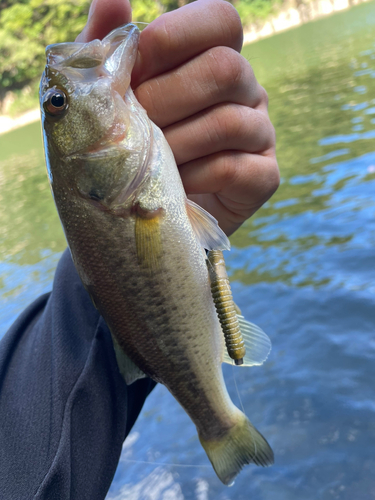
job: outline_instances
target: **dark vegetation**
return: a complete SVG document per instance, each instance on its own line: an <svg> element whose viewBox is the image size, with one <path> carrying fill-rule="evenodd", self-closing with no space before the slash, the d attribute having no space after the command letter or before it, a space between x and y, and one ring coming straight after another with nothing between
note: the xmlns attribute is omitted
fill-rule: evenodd
<svg viewBox="0 0 375 500"><path fill-rule="evenodd" d="M24 111L36 105L38 81L44 65L44 53L46 45L67 41L73 41L85 25L91 0L0 0L0 111L7 112L14 114ZM189 0L132 0L133 14L133 20L137 21L150 22L164 12L175 9L189 2ZM245 24L265 17L271 12L273 7L279 0L234 0L234 4L238 10Z"/></svg>

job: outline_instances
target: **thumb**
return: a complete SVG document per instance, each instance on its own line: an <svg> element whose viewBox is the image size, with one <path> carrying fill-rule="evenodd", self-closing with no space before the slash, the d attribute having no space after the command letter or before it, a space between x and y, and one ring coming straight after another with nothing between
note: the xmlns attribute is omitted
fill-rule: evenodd
<svg viewBox="0 0 375 500"><path fill-rule="evenodd" d="M131 8L129 0L93 0L89 11L87 23L83 30L76 39L76 42L86 43L94 39L101 39L114 29L124 24L131 22Z"/></svg>

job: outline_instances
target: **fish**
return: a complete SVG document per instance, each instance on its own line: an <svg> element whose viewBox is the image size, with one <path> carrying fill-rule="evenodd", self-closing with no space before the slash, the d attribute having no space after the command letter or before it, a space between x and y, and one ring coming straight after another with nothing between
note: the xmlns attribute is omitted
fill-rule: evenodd
<svg viewBox="0 0 375 500"><path fill-rule="evenodd" d="M210 281L221 276L222 263L208 258L206 253L230 249L229 241L212 215L187 198L173 154L162 132L149 118L131 90L131 74L137 55L140 31L133 23L114 30L103 39L84 43L71 42L49 45L46 49L46 66L40 83L40 101L46 165L53 196L75 266L85 288L109 327L120 372L128 385L145 376L165 385L191 418L197 429L199 439L218 477L225 485L229 485L246 464L272 465L274 458L270 445L231 400L226 388L222 371L222 362L233 363L226 350L222 325L219 318L221 298L215 308ZM236 319L243 335L246 351L241 351L242 366L262 364L270 351L270 341L264 332L247 321L236 311Z"/></svg>

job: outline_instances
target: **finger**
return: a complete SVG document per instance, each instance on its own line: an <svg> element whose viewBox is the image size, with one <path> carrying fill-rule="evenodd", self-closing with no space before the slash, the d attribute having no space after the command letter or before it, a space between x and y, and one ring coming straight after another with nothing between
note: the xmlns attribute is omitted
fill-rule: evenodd
<svg viewBox="0 0 375 500"><path fill-rule="evenodd" d="M93 1L90 7L87 24L81 33L76 39L77 42L85 43L95 39L101 39L114 29L131 21L131 9L129 0L93 0Z"/></svg>
<svg viewBox="0 0 375 500"><path fill-rule="evenodd" d="M187 194L224 193L226 198L230 199L232 194L237 202L230 202L233 211L243 207L258 207L266 201L275 191L279 182L279 176L277 163L274 155L262 156L236 151L227 151L207 156L184 164L178 167Z"/></svg>
<svg viewBox="0 0 375 500"><path fill-rule="evenodd" d="M216 104L224 102L231 102L252 107L257 106L263 97L262 89L255 79L253 71L245 58L231 48L225 47L217 47L208 50L180 67L177 71L170 71L146 81L135 90L135 95L144 108L147 109L149 117L160 127L164 127L188 117Z"/></svg>
<svg viewBox="0 0 375 500"><path fill-rule="evenodd" d="M198 0L175 11L167 13L161 16L144 29L140 37L139 54L133 73L132 87L137 87L144 81L156 75L167 71L181 64L195 56L215 46L226 46L240 52L243 39L242 26L238 13L230 3L223 0Z"/></svg>
<svg viewBox="0 0 375 500"><path fill-rule="evenodd" d="M201 205L219 220L223 221L222 228L228 234L232 232L270 198L277 188L280 180L277 163L273 153L266 156L253 155L240 152L226 151L219 154L215 154L189 162L179 167L181 177L186 191L189 197Z"/></svg>
<svg viewBox="0 0 375 500"><path fill-rule="evenodd" d="M215 106L196 115L164 129L163 132L172 149L178 165L191 161L200 157L226 150L238 150L250 153L263 152L273 147L275 141L274 130L267 116L262 112L240 105L227 103Z"/></svg>
<svg viewBox="0 0 375 500"><path fill-rule="evenodd" d="M268 116L268 101L269 103L268 95L266 91L263 87L258 84L258 87L257 92L259 93L260 97L259 103L255 106L254 106L257 110L262 112Z"/></svg>

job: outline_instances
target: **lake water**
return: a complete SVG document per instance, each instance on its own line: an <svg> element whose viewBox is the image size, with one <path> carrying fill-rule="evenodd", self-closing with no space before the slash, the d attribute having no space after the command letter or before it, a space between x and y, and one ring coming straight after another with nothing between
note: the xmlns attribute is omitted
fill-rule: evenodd
<svg viewBox="0 0 375 500"><path fill-rule="evenodd" d="M194 426L181 408L161 385L155 389L124 446L122 457L107 500L314 500L318 499L367 500L375 499L375 199L375 5L373 1L248 46L243 53L250 60L259 79L269 92L271 117L276 128L282 183L276 195L231 238L233 248L227 258L235 299L247 318L261 326L272 339L273 349L265 366L251 369L224 367L228 388L235 403L239 405L234 376L247 415L268 439L275 452L275 465L270 468L245 467L232 488L224 487L216 477L199 443ZM38 123L0 137L0 294L1 336L20 311L39 294L50 289L53 272L65 242L52 201L44 168Z"/></svg>

